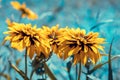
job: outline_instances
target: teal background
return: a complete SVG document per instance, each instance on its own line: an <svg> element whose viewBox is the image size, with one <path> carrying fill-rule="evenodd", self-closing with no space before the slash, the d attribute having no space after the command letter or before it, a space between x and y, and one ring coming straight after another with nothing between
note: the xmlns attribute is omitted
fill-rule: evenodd
<svg viewBox="0 0 120 80"><path fill-rule="evenodd" d="M105 53L108 53L111 41L114 35L114 39L112 49L112 55L119 55L120 53L120 4L119 6L120 0L15 0L21 3L26 3L27 7L31 9L33 11L38 14L38 19L33 21L26 18L22 18L20 22L23 23L30 23L33 25L38 25L36 26L40 27L43 25L47 25L51 27L52 26L58 24L61 26L59 27L64 27L68 26L72 28L79 28L84 29L88 32L87 33L91 31L100 33L100 37L102 37L106 39L106 44L104 44L105 48ZM20 80L22 80L21 76L18 74L12 69L10 67L7 60L11 60L12 63L15 63L16 60L20 58L22 59L19 65L19 69L24 70L24 50L23 52L19 52L12 49L9 49L13 51L12 55L9 50L4 46L0 46L0 73L5 67L4 73L8 74L11 76L12 80L16 80L15 77L16 77ZM7 25L5 21L8 17L9 18L14 21L18 22L21 13L13 8L10 4L11 1L16 1L14 0L0 0L0 41L2 44L3 39L6 35L3 34L4 31L7 31ZM54 54L53 54L51 58L47 63L52 72L53 72L58 80L69 80L69 77L66 68L66 63L70 60L68 59L64 61L60 59ZM106 64L101 68L94 72L92 75L100 79L101 80L107 80L108 78L108 65ZM119 59L112 61L112 65L113 75L114 80L120 80L120 61ZM76 80L75 77L75 66L73 65L70 73L72 77L72 80ZM31 61L29 59L28 64L29 68L28 69L28 75L29 75L32 68L30 64ZM108 58L107 57L103 57L100 62L104 62L108 60ZM82 72L81 76L81 80L85 80L85 76ZM32 77L36 80L40 77L39 75L35 75ZM0 76L0 80L4 80L6 79ZM85 70L84 66L82 70ZM49 80L49 78L46 79ZM5 43L8 44L10 43Z"/></svg>

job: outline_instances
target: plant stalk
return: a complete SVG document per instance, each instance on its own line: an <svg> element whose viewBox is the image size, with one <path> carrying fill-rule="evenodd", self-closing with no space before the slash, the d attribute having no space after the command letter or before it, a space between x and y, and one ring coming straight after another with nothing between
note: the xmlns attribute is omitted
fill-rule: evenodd
<svg viewBox="0 0 120 80"><path fill-rule="evenodd" d="M30 80L32 80L32 77L36 69L33 69L30 75Z"/></svg>
<svg viewBox="0 0 120 80"><path fill-rule="evenodd" d="M108 80L113 80L113 76L112 65L111 57L112 47L113 42L114 38L113 36L113 38L110 45L109 54L108 59L109 57L108 69Z"/></svg>
<svg viewBox="0 0 120 80"><path fill-rule="evenodd" d="M78 80L80 80L81 70L81 62L79 65L79 71L78 76Z"/></svg>
<svg viewBox="0 0 120 80"><path fill-rule="evenodd" d="M25 73L21 70L20 70L14 65L9 61L10 66L18 73L22 76L25 80L29 80L29 78L25 76ZM25 79L25 78L26 78L27 79Z"/></svg>
<svg viewBox="0 0 120 80"><path fill-rule="evenodd" d="M76 65L76 80L79 78L77 78L78 76L77 77L78 72L77 63Z"/></svg>
<svg viewBox="0 0 120 80"><path fill-rule="evenodd" d="M53 73L51 71L46 63L44 63L45 73L49 75L48 76L52 79L50 80L57 80Z"/></svg>
<svg viewBox="0 0 120 80"><path fill-rule="evenodd" d="M25 80L27 80L27 49L25 52Z"/></svg>
<svg viewBox="0 0 120 80"><path fill-rule="evenodd" d="M86 67L87 69L86 80L90 80L89 79L88 75L90 74L90 70L88 69L90 69L90 65L87 65Z"/></svg>

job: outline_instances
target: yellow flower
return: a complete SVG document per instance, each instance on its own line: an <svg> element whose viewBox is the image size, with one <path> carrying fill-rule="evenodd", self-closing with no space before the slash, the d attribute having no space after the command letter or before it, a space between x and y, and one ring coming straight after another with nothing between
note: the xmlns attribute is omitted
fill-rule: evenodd
<svg viewBox="0 0 120 80"><path fill-rule="evenodd" d="M91 32L87 35L86 36L86 32L85 30L81 30L78 28L79 29L74 30L76 29L67 29L67 30L64 34L64 36L59 39L61 42L59 48L58 47L59 52L60 53L58 53L60 57L64 57L64 59L65 59L72 55L74 56L74 64L78 63L76 62L81 62L82 64L86 64L87 60L90 59L94 65L98 60L99 60L101 56L99 50L103 50L101 51L105 50L102 48L104 47L100 45L104 43L104 39L102 38L98 38L98 35L100 34Z"/></svg>
<svg viewBox="0 0 120 80"><path fill-rule="evenodd" d="M25 24L27 25L20 23L22 24L18 23L13 22L14 25L12 27L8 27L9 31L3 32L6 34L8 34L7 38L6 36L4 40L7 41L5 40L10 40L11 46L11 47L20 51L23 51L26 47L27 53L31 59L35 53L38 55L42 54L41 53L45 55L45 57L49 57L50 53L50 49L49 40L48 42L45 38L44 39L42 35L40 35L40 31L41 33L40 29L37 29L35 25L33 28L31 24Z"/></svg>
<svg viewBox="0 0 120 80"><path fill-rule="evenodd" d="M65 31L65 29L60 28L62 29L58 29L59 25L55 25L57 26L53 26L52 28L46 27L48 26L43 26L42 28L42 32L44 35L49 41L53 52L56 53L57 53L58 49L57 49L59 45L59 41L60 42L58 39L60 35L61 36Z"/></svg>
<svg viewBox="0 0 120 80"><path fill-rule="evenodd" d="M12 3L11 1L11 4L13 7L14 8L17 10L21 11L22 13L21 17L23 18L26 17L29 19L33 20L38 18L37 14L36 14L28 8L26 8L26 4L24 2L22 5L18 2L17 1L13 1Z"/></svg>

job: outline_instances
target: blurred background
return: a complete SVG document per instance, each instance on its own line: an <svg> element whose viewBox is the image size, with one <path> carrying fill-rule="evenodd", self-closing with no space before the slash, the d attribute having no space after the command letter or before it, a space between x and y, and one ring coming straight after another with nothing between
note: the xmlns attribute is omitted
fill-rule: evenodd
<svg viewBox="0 0 120 80"><path fill-rule="evenodd" d="M38 15L38 19L36 20L30 20L26 18L22 18L20 22L23 23L30 23L33 25L37 25L39 28L43 25L47 25L51 27L52 26L58 24L60 25L60 28L68 26L72 28L79 28L84 29L88 32L87 33L91 31L100 33L100 37L102 37L106 39L105 49L105 53L108 54L111 41L114 36L113 46L112 44L112 50L111 54L114 55L119 55L120 53L120 44L119 46L120 40L120 0L0 0L0 40L1 44L5 36L2 32L7 31L7 27L6 20L8 18L13 21L18 22L21 13L13 8L10 3L12 1L17 1L22 4L22 3L26 3L27 8L31 9L33 11ZM0 46L0 73L3 73L11 76L11 80L17 80L16 77L19 80L22 80L22 77L9 66L8 60L11 60L12 63L16 64L16 61L20 61L19 65L18 63L18 68L22 70L24 70L24 52L19 52L5 46ZM58 80L70 80L69 77L68 70L67 72L66 66L69 61L69 59L64 61L60 59L54 54L53 54L50 59L47 63L49 67ZM107 80L108 78L108 64L106 64L92 74L92 75L96 77L100 80ZM112 60L113 79L116 80L120 80L120 60L119 58L113 61ZM71 78L72 80L76 80L75 77L75 73L76 75L75 68L77 68L73 65L70 72ZM32 61L28 60L28 67L29 65L28 75L30 75L31 67L31 62ZM101 59L101 62L104 62L108 60L106 56ZM39 74L33 76L34 80L36 80L40 77ZM85 80L85 76L83 72L81 75L81 80ZM0 76L0 80L6 80L6 78L2 76ZM49 80L49 78L46 79ZM98 80L97 79L93 79L96 80Z"/></svg>

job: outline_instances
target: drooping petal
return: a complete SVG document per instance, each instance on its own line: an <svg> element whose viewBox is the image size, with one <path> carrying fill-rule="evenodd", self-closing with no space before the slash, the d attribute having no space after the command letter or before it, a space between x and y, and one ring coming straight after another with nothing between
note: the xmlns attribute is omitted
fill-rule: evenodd
<svg viewBox="0 0 120 80"><path fill-rule="evenodd" d="M31 60L33 56L35 51L35 47L32 45L28 47L27 48L27 54L30 58Z"/></svg>

